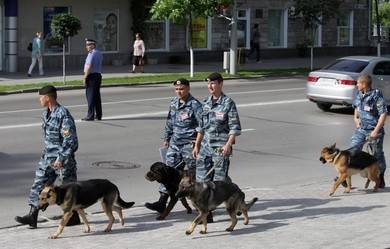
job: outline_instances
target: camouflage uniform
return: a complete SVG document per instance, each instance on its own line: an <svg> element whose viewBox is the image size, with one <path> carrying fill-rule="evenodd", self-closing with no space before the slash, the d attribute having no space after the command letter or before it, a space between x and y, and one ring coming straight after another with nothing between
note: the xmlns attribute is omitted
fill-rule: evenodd
<svg viewBox="0 0 390 249"><path fill-rule="evenodd" d="M166 164L171 167L178 167L182 166L181 162L183 161L189 170L196 170L196 160L192 158L192 144L195 140L197 135L196 129L199 125L201 112L202 112L202 104L190 94L189 94L184 104L180 105L179 98L175 96L171 101L163 138L164 140L169 142L169 145L166 156ZM163 193L167 193L165 187L161 184L159 191Z"/></svg>
<svg viewBox="0 0 390 249"><path fill-rule="evenodd" d="M28 201L28 204L38 208L38 200L40 191L43 189L45 183L50 182L54 182L58 176L62 175L64 184L66 182L76 181L77 179L76 171L77 171L76 163L74 154L78 148L78 140L74 120L69 111L64 107L58 104L50 114L48 108L42 115L43 124L42 124L44 144L44 149L36 170L34 182L31 189ZM53 169L51 166L56 160L60 161L64 166L60 169Z"/></svg>
<svg viewBox="0 0 390 249"><path fill-rule="evenodd" d="M222 94L217 101L213 103L212 96L210 96L204 100L201 124L197 131L203 134L200 151L197 159L196 178L197 182L202 182L211 180L218 181L223 181L227 180L230 161L228 157L221 156L220 150L226 143L229 139L229 135L235 135L237 136L241 134L241 126L236 106L233 100L222 93ZM212 165L216 165L213 177L212 174L206 177L207 172L214 166Z"/></svg>
<svg viewBox="0 0 390 249"><path fill-rule="evenodd" d="M355 129L352 137L350 146L352 149L361 150L366 139L375 128L378 122L379 118L382 114L387 112L387 107L383 96L380 90L373 89L368 92L364 94L360 92L358 92L353 102L353 107L357 108L360 121L360 128ZM380 172L384 173L386 169L386 164L383 149L384 132L384 128L382 126L379 136L374 140L377 146L376 151L376 156L379 162Z"/></svg>

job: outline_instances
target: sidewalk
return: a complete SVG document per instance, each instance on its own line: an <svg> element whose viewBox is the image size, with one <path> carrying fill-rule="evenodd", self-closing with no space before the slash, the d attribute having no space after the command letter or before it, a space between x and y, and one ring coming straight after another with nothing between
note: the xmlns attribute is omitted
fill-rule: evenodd
<svg viewBox="0 0 390 249"><path fill-rule="evenodd" d="M352 190L350 194L343 194L340 187L334 197L327 197L332 181L328 179L321 182L307 182L300 185L284 186L276 189L243 187L247 201L257 195L259 200L249 212L250 222L248 226L243 226L243 218L239 217L238 225L232 233L223 231L229 224L229 218L222 205L214 213L214 223L208 225L208 233L204 235L198 233L201 227L197 227L192 235L185 235L185 231L196 214L186 214L182 206L179 202L164 222L155 220L156 214L145 208L140 202L134 207L124 212L125 222L124 228L119 223L115 212L116 220L111 233L103 233L108 218L102 213L88 213L87 217L91 223L91 233L82 233L83 225L66 227L62 235L56 240L46 239L49 235L55 232L59 221L53 220L38 224L39 229L31 230L24 226L0 229L0 242L3 248L133 248L141 249L206 248L230 249L245 248L251 249L262 248L270 249L275 248L317 248L354 249L365 248L390 248L390 187L375 193L371 193L372 183L368 191L361 189L365 180L355 176L355 182L358 188ZM85 211L100 210L100 203Z"/></svg>
<svg viewBox="0 0 390 249"><path fill-rule="evenodd" d="M238 66L237 70L269 69L303 68L310 68L310 58L279 58L277 59L266 59L261 61L261 63L257 63L252 60L248 61L244 64ZM22 84L48 82L62 82L62 67L55 71L47 71L45 76L41 76L37 75L37 71L34 70L33 77L29 78L26 72L10 73L4 73L0 72L0 84L6 85L7 84ZM144 75L151 75L165 73L189 73L189 65L185 64L158 64L154 65L146 65ZM130 65L124 66L103 66L103 78L126 77L132 77L141 75L139 74L133 74L129 72ZM209 62L194 64L194 72L204 72L223 71L223 66L222 61L218 62ZM314 59L314 67L319 68L324 66L333 61L337 57L319 57ZM66 79L67 81L76 80L82 80L82 66L80 66L80 70L68 70Z"/></svg>

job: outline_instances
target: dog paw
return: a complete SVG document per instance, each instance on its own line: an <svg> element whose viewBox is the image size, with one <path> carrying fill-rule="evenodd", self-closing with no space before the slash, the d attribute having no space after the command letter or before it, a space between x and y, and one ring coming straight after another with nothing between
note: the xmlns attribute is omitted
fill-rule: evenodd
<svg viewBox="0 0 390 249"><path fill-rule="evenodd" d="M233 228L229 227L226 229L225 230L225 231L232 232L233 230Z"/></svg>
<svg viewBox="0 0 390 249"><path fill-rule="evenodd" d="M193 232L189 230L188 230L184 233L187 235L189 235Z"/></svg>
<svg viewBox="0 0 390 249"><path fill-rule="evenodd" d="M244 221L244 225L248 225L249 223L249 221Z"/></svg>
<svg viewBox="0 0 390 249"><path fill-rule="evenodd" d="M344 193L350 193L350 190L344 190Z"/></svg>
<svg viewBox="0 0 390 249"><path fill-rule="evenodd" d="M334 192L330 192L332 193L329 193L329 196L333 196Z"/></svg>
<svg viewBox="0 0 390 249"><path fill-rule="evenodd" d="M156 217L156 220L165 220L165 217L160 215Z"/></svg>
<svg viewBox="0 0 390 249"><path fill-rule="evenodd" d="M202 234L206 234L207 232L202 230L198 233Z"/></svg>
<svg viewBox="0 0 390 249"><path fill-rule="evenodd" d="M105 229L104 232L109 233L107 232L111 232L111 229Z"/></svg>
<svg viewBox="0 0 390 249"><path fill-rule="evenodd" d="M59 237L56 235L52 235L47 238L49 239L57 239Z"/></svg>

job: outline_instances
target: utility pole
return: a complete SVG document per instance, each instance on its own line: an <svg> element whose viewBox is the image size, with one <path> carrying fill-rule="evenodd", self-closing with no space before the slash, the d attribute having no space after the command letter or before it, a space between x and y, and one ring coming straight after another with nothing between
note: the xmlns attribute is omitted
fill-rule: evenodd
<svg viewBox="0 0 390 249"><path fill-rule="evenodd" d="M233 4L232 14L231 21L231 30L230 53L230 75L235 75L237 71L236 69L237 61L237 9L236 0L235 0Z"/></svg>

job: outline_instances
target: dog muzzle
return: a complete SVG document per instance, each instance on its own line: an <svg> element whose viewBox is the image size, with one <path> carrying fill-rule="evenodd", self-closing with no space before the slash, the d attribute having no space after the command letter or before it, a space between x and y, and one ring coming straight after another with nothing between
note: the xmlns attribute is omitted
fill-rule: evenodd
<svg viewBox="0 0 390 249"><path fill-rule="evenodd" d="M40 208L39 209L43 211L45 211L49 205L48 203L43 204L45 205L40 206Z"/></svg>
<svg viewBox="0 0 390 249"><path fill-rule="evenodd" d="M320 157L319 159L324 165L327 161L324 159L326 158Z"/></svg>

